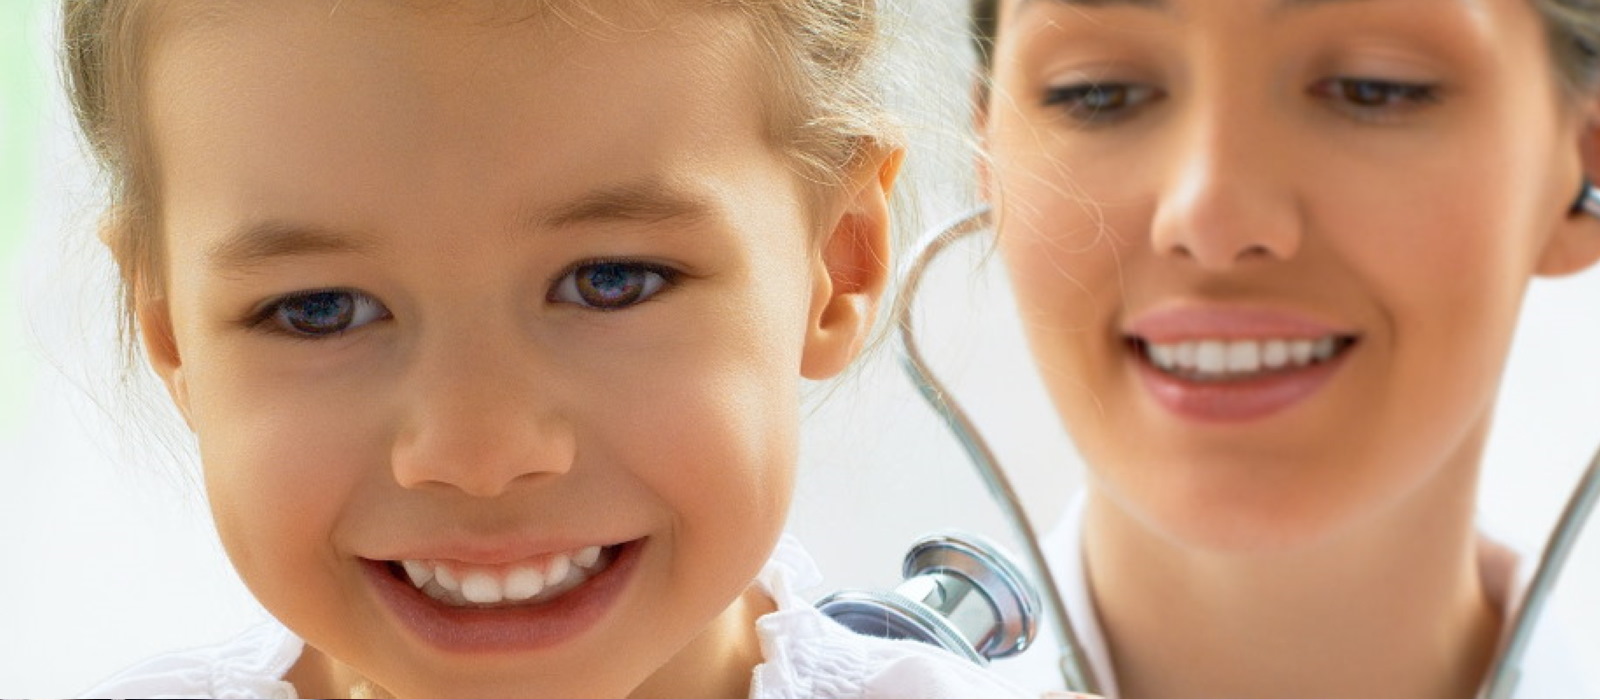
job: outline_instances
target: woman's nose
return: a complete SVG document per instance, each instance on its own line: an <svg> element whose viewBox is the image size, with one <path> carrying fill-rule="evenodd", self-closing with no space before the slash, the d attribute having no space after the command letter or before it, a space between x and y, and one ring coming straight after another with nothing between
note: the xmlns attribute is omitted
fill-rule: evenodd
<svg viewBox="0 0 1600 700"><path fill-rule="evenodd" d="M392 448L391 466L395 480L406 488L449 487L482 499L496 497L520 482L529 482L566 473L572 466L576 450L573 426L564 418L552 388L550 368L541 367L529 345L480 337L470 339L427 343L417 349L406 374L402 391L402 425Z"/></svg>
<svg viewBox="0 0 1600 700"><path fill-rule="evenodd" d="M1187 260L1207 271L1222 272L1250 262L1291 259L1298 252L1303 234L1302 207L1295 184L1305 173L1284 173L1278 164L1292 161L1281 154L1294 144L1275 135L1269 120L1246 118L1261 112L1253 108L1233 111L1212 108L1191 119L1168 153L1167 180L1158 195L1150 239L1157 254Z"/></svg>

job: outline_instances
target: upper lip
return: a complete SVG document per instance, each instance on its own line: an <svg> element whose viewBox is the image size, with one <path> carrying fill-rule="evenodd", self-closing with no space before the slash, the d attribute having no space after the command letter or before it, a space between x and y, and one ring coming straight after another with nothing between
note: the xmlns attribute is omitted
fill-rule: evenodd
<svg viewBox="0 0 1600 700"><path fill-rule="evenodd" d="M1195 340L1315 339L1332 335L1354 336L1358 333L1350 327L1309 312L1266 307L1205 304L1183 304L1158 307L1136 314L1125 324L1124 333L1152 343L1171 343Z"/></svg>

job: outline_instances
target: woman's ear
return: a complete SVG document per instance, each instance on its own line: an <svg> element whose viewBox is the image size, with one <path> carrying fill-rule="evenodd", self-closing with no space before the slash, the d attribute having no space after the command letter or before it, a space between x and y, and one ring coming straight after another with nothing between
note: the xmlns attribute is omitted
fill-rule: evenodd
<svg viewBox="0 0 1600 700"><path fill-rule="evenodd" d="M1578 189L1600 180L1600 98L1591 99L1583 116L1584 122L1579 138L1579 152L1581 160L1581 183L1574 183L1573 200L1576 204L1566 215L1546 242L1537 262L1535 272L1540 275L1554 277L1574 274L1592 267L1600 258L1600 217L1590 212L1590 208L1582 206L1586 192Z"/></svg>
<svg viewBox="0 0 1600 700"><path fill-rule="evenodd" d="M138 332L149 363L162 380L175 404L192 430L193 424L190 418L188 389L170 313L170 302L163 297L153 296L141 291L135 294L135 315L138 325Z"/></svg>
<svg viewBox="0 0 1600 700"><path fill-rule="evenodd" d="M889 197L905 154L903 149L880 149L862 163L845 191L842 206L833 209L813 274L813 295L800 371L808 379L825 379L839 374L855 358L870 334L878 305L887 290L890 276L890 214Z"/></svg>

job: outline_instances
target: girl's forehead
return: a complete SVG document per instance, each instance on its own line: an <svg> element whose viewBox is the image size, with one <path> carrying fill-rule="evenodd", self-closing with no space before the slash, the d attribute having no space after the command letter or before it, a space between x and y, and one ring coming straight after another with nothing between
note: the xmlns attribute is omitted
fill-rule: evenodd
<svg viewBox="0 0 1600 700"><path fill-rule="evenodd" d="M644 29L589 32L580 23L429 21L425 13L394 10L383 0L343 0L331 17L323 2L255 3L167 36L151 52L148 119L161 179L163 207L202 229L235 227L240 216L305 218L332 225L383 227L402 211L457 219L482 215L471 208L498 207L509 218L515 209L621 183L702 176L731 162L749 163L771 151L755 70L745 56L750 43L729 16L700 12L678 12Z"/></svg>

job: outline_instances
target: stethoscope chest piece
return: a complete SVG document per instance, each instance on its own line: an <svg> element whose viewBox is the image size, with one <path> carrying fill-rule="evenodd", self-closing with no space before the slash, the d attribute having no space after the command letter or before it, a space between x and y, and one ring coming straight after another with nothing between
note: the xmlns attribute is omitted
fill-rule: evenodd
<svg viewBox="0 0 1600 700"><path fill-rule="evenodd" d="M820 610L853 631L871 636L919 641L939 646L978 663L1018 654L1028 648L1035 635L1039 604L1037 594L1015 564L996 545L974 535L943 532L920 538L906 555L902 569L905 580L892 591L843 590L816 603Z"/></svg>

